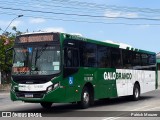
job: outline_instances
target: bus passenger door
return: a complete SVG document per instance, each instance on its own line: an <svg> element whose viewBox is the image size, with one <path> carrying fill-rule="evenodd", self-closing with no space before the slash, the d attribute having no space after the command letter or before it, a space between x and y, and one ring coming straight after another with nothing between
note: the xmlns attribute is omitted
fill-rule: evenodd
<svg viewBox="0 0 160 120"><path fill-rule="evenodd" d="M76 73L78 72L79 63L79 59L77 58L79 58L78 49L72 48L68 48L68 47L64 49L64 67L63 76L66 81L66 98L67 98L69 102L71 102L75 100L75 86L77 85L75 85L77 81Z"/></svg>

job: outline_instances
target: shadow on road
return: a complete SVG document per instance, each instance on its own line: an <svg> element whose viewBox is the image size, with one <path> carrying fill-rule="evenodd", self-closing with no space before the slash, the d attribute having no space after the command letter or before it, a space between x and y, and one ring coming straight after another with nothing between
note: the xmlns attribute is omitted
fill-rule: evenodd
<svg viewBox="0 0 160 120"><path fill-rule="evenodd" d="M32 109L34 108L28 109L26 109L20 112L32 112L30 111L34 112L37 111L35 112L49 113L60 114L65 113L69 113L75 111L81 111L80 107L75 103L73 104L70 103L66 104L53 104L53 105L50 109L38 108ZM143 102L145 100L149 100L155 97L153 96L143 96L138 100L140 101L133 101L129 99L131 98L127 97L114 98L110 99L103 99L95 101L95 104L92 106L90 107L94 108L104 106L108 107L106 106L117 105L126 104L130 103L131 105L133 104L134 106L135 102Z"/></svg>
<svg viewBox="0 0 160 120"><path fill-rule="evenodd" d="M132 98L128 97L120 97L118 98L104 99L96 101L94 106L102 106L107 105L105 106L110 105L124 104L123 103L125 104L128 103L132 103L136 102L130 99ZM140 97L139 101L148 100L154 98L154 96L144 96Z"/></svg>
<svg viewBox="0 0 160 120"><path fill-rule="evenodd" d="M70 104L72 103L64 104L57 104L53 105L50 109L47 109L47 110L40 107L36 108L29 108L18 111L15 112L20 112L20 113L24 112L31 113L42 113L42 116L45 117L96 117L114 116L118 114L125 114L123 113L131 114L127 112L129 111L99 111L99 107L98 109L97 107L105 106L107 109L107 105L108 107L112 107L112 105L117 105L126 104L130 103L131 106L136 104L133 102L143 102L145 100L149 100L154 98L156 96L142 96L139 101L131 101L128 97L124 97L108 99L99 100L95 101L95 102L94 106L91 106L91 109L87 109L83 110L76 104ZM93 108L95 109L92 109Z"/></svg>

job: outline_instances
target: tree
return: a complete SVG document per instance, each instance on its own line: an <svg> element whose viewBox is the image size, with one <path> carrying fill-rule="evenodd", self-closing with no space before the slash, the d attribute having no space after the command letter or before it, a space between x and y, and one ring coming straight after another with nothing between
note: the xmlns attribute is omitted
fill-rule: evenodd
<svg viewBox="0 0 160 120"><path fill-rule="evenodd" d="M11 68L6 64L5 63L5 56L6 58L5 53L5 51L10 48L13 47L15 38L16 36L21 34L21 32L16 30L18 29L15 27L14 27L11 29L15 32L7 32L7 31L1 35L0 36L0 70L3 74L4 75L10 74L11 72ZM9 58L8 63L8 64L12 64L12 58ZM12 56L12 51L10 51L10 55Z"/></svg>

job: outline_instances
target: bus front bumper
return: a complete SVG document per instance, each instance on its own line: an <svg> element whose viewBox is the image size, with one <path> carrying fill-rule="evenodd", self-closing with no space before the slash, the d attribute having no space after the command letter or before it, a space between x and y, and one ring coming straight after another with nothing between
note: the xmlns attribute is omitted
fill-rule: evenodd
<svg viewBox="0 0 160 120"><path fill-rule="evenodd" d="M10 96L12 101L21 101L33 103L48 102L58 103L61 102L66 102L64 101L65 99L65 88L58 87L57 89L52 90L48 92L49 91L15 91L11 90L10 92Z"/></svg>

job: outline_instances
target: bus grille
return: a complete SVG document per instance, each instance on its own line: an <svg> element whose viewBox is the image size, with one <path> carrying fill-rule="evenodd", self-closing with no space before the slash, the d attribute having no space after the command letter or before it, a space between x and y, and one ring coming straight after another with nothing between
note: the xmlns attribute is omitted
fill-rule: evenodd
<svg viewBox="0 0 160 120"><path fill-rule="evenodd" d="M46 93L41 91L39 92L28 92L22 91L24 92L20 91L18 92L16 92L16 96L22 98L43 98L44 95Z"/></svg>

